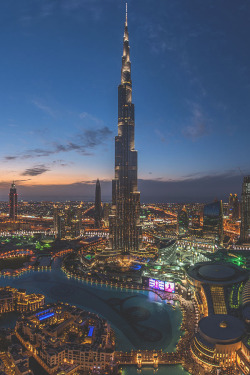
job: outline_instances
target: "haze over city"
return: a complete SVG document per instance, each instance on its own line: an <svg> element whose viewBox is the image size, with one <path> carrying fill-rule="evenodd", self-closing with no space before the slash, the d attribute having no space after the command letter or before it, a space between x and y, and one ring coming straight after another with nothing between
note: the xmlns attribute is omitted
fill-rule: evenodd
<svg viewBox="0 0 250 375"><path fill-rule="evenodd" d="M101 180L103 200L110 201L114 164L114 137L117 133L117 84L120 78L123 27L125 2L114 0L55 0L33 1L24 0L0 3L2 58L0 123L2 132L0 200L7 200L10 183L15 179L20 199L45 200L94 200L94 184L97 177ZM189 201L210 201L216 198L225 199L230 192L241 193L242 174L248 175L250 151L248 146L250 109L248 103L250 86L249 21L250 5L244 1L219 1L200 2L135 0L128 2L130 17L129 24L132 66L133 98L135 105L136 132L135 147L139 152L138 168L139 186L142 201L182 202Z"/></svg>

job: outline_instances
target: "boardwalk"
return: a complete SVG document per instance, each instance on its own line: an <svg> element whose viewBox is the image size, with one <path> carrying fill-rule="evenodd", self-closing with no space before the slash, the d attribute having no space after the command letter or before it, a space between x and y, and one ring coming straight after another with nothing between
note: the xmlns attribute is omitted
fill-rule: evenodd
<svg viewBox="0 0 250 375"><path fill-rule="evenodd" d="M182 364L181 356L178 352L174 353L164 353L161 351L155 351L140 350L136 351L133 351L125 353L123 352L115 352L115 361L120 365L136 365L140 368L145 365L150 365L156 368L162 364L166 365L167 364Z"/></svg>

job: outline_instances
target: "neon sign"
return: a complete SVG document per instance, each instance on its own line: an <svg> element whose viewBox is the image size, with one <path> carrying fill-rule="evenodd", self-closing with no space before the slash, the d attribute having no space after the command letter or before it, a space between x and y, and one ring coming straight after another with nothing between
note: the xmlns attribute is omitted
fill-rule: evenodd
<svg viewBox="0 0 250 375"><path fill-rule="evenodd" d="M165 291L171 293L175 293L175 283L171 282L158 280L150 278L149 279L149 284L148 284L150 288L158 290Z"/></svg>

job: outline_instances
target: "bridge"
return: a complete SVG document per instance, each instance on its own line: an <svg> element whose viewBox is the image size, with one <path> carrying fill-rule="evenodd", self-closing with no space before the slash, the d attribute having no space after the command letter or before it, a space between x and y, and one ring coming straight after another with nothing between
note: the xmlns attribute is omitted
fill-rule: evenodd
<svg viewBox="0 0 250 375"><path fill-rule="evenodd" d="M115 352L115 361L120 365L135 365L139 368L146 365L151 366L158 369L158 365L175 364L180 364L183 362L181 353L177 352L171 353L165 353L161 351L157 351L155 350L151 351L145 350L137 350L139 351L121 352Z"/></svg>
<svg viewBox="0 0 250 375"><path fill-rule="evenodd" d="M137 365L138 368L141 368L143 366L151 366L155 368L159 365L174 364L182 364L182 358L181 353L177 352L173 353L165 353L160 350L141 350L133 351L129 352L115 352L115 361L120 365Z"/></svg>

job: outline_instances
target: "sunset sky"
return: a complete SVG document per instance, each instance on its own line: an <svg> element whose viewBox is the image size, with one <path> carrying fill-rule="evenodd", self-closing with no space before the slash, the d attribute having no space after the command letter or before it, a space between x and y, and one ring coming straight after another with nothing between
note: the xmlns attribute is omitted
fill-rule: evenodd
<svg viewBox="0 0 250 375"><path fill-rule="evenodd" d="M125 14L125 0L9 0L0 2L1 47L0 94L1 109L0 114L1 136L0 161L1 165L0 200L7 200L11 180L16 181L20 200L94 199L94 182L98 176L101 181L104 201L111 198L111 180L114 174L114 138L117 133L117 88L120 78L123 33ZM241 191L242 175L250 174L250 48L250 3L242 0L163 0L129 0L128 5L133 87L136 121L135 140L139 163L139 185L143 201L181 202L186 201L208 201L215 198L226 199L228 194Z"/></svg>

